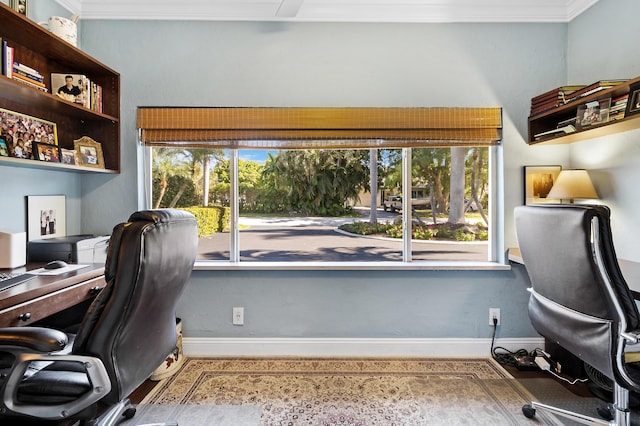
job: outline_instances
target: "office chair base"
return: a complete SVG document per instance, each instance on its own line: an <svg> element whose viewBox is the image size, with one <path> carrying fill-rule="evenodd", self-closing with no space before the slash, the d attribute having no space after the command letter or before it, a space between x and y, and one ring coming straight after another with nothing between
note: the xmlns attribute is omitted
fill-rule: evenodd
<svg viewBox="0 0 640 426"><path fill-rule="evenodd" d="M607 419L593 417L570 411L564 409L533 401L529 404L523 405L522 410L524 417L531 418L535 417L537 409L549 412L572 420L582 424L591 425L613 426L620 425L628 426L630 423L630 419L628 411L621 411L616 413L613 405L611 405L611 410L606 413L603 413ZM597 413L600 414L600 408ZM616 414L619 418L616 419Z"/></svg>

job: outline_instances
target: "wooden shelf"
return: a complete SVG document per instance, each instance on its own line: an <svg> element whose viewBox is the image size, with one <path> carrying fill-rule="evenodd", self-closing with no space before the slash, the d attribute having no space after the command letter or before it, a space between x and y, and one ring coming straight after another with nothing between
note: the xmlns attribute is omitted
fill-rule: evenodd
<svg viewBox="0 0 640 426"><path fill-rule="evenodd" d="M112 174L119 173L115 170L95 168L89 167L42 161L30 159L25 159L0 156L0 165L5 166L28 168L45 169L49 169L67 172L84 173L101 173Z"/></svg>
<svg viewBox="0 0 640 426"><path fill-rule="evenodd" d="M48 31L0 2L0 37L14 48L14 60L36 69L44 76L48 92L44 92L0 75L0 108L50 121L56 124L58 136L58 145L62 148L73 149L75 140L87 135L101 144L104 159L105 169L75 166L12 158L0 157L0 164L19 167L34 167L68 171L102 173L120 173L120 77L118 73ZM55 88L51 88L50 73L60 73L83 74L103 88L102 112L98 112L60 98L55 93Z"/></svg>
<svg viewBox="0 0 640 426"><path fill-rule="evenodd" d="M577 130L576 132L535 140L535 135L556 128L559 122L576 117L578 108L588 102L610 98L614 99L629 93L629 87L640 83L640 76L624 83L575 100L561 106L529 117L528 126L528 144L561 144L572 143L636 129L640 129L640 115L634 115L617 120L611 121Z"/></svg>

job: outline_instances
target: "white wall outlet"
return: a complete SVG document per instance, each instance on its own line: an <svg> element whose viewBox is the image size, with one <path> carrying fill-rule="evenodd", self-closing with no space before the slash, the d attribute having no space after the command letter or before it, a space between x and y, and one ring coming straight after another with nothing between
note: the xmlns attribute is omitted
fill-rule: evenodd
<svg viewBox="0 0 640 426"><path fill-rule="evenodd" d="M233 307L233 309L232 316L233 314L232 321L233 325L244 325L244 308L242 307Z"/></svg>
<svg viewBox="0 0 640 426"><path fill-rule="evenodd" d="M489 308L489 325L493 326L494 324L494 318L498 319L496 325L500 325L500 308Z"/></svg>

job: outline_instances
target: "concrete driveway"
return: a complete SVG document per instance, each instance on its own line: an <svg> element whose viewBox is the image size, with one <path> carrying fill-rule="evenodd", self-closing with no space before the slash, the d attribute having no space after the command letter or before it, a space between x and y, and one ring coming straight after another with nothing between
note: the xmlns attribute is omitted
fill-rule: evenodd
<svg viewBox="0 0 640 426"><path fill-rule="evenodd" d="M361 209L361 218L335 218L313 217L281 218L241 218L240 222L243 227L240 232L240 253L241 261L300 261L325 261L334 262L353 261L366 262L402 260L402 241L397 239L353 235L344 233L337 229L339 225L357 220L366 221L369 217L369 209ZM487 261L488 242L466 242L412 241L412 256L414 260L466 260ZM229 260L230 241L228 233L221 233L200 239L198 260ZM393 221L401 217L398 214L377 210L378 221Z"/></svg>

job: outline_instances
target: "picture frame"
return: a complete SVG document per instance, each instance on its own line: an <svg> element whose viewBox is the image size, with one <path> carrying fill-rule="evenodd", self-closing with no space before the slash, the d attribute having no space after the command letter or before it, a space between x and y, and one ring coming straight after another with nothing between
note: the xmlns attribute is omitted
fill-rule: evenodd
<svg viewBox="0 0 640 426"><path fill-rule="evenodd" d="M611 98L600 100L595 100L579 106L577 110L576 124L578 129L582 129L593 125L605 123L609 120L609 111L611 103Z"/></svg>
<svg viewBox="0 0 640 426"><path fill-rule="evenodd" d="M53 162L60 163L60 148L56 145L35 142L33 145L33 158L40 161Z"/></svg>
<svg viewBox="0 0 640 426"><path fill-rule="evenodd" d="M61 163L69 165L76 165L76 151L71 149L60 148L60 157Z"/></svg>
<svg viewBox="0 0 640 426"><path fill-rule="evenodd" d="M17 12L25 16L27 16L28 1L26 0L10 0L10 7Z"/></svg>
<svg viewBox="0 0 640 426"><path fill-rule="evenodd" d="M27 196L27 214L28 236L29 241L66 236L66 199L65 195L53 195L49 196Z"/></svg>
<svg viewBox="0 0 640 426"><path fill-rule="evenodd" d="M5 140L10 156L18 158L28 159L33 158L33 144L37 142L53 145L58 145L57 127L56 123L6 109L0 108L0 125L4 130L2 135Z"/></svg>
<svg viewBox="0 0 640 426"><path fill-rule="evenodd" d="M551 189L562 169L560 165L542 165L538 166L523 166L524 182L524 205L546 203L559 203L560 199L548 199L547 195Z"/></svg>
<svg viewBox="0 0 640 426"><path fill-rule="evenodd" d="M8 157L9 155L9 149L6 141L1 135L0 137L0 156L3 156Z"/></svg>
<svg viewBox="0 0 640 426"><path fill-rule="evenodd" d="M76 165L105 169L104 160L102 148L100 143L87 136L84 136L74 141L74 146L76 154Z"/></svg>
<svg viewBox="0 0 640 426"><path fill-rule="evenodd" d="M625 118L626 117L640 113L640 83L630 87L625 114Z"/></svg>

